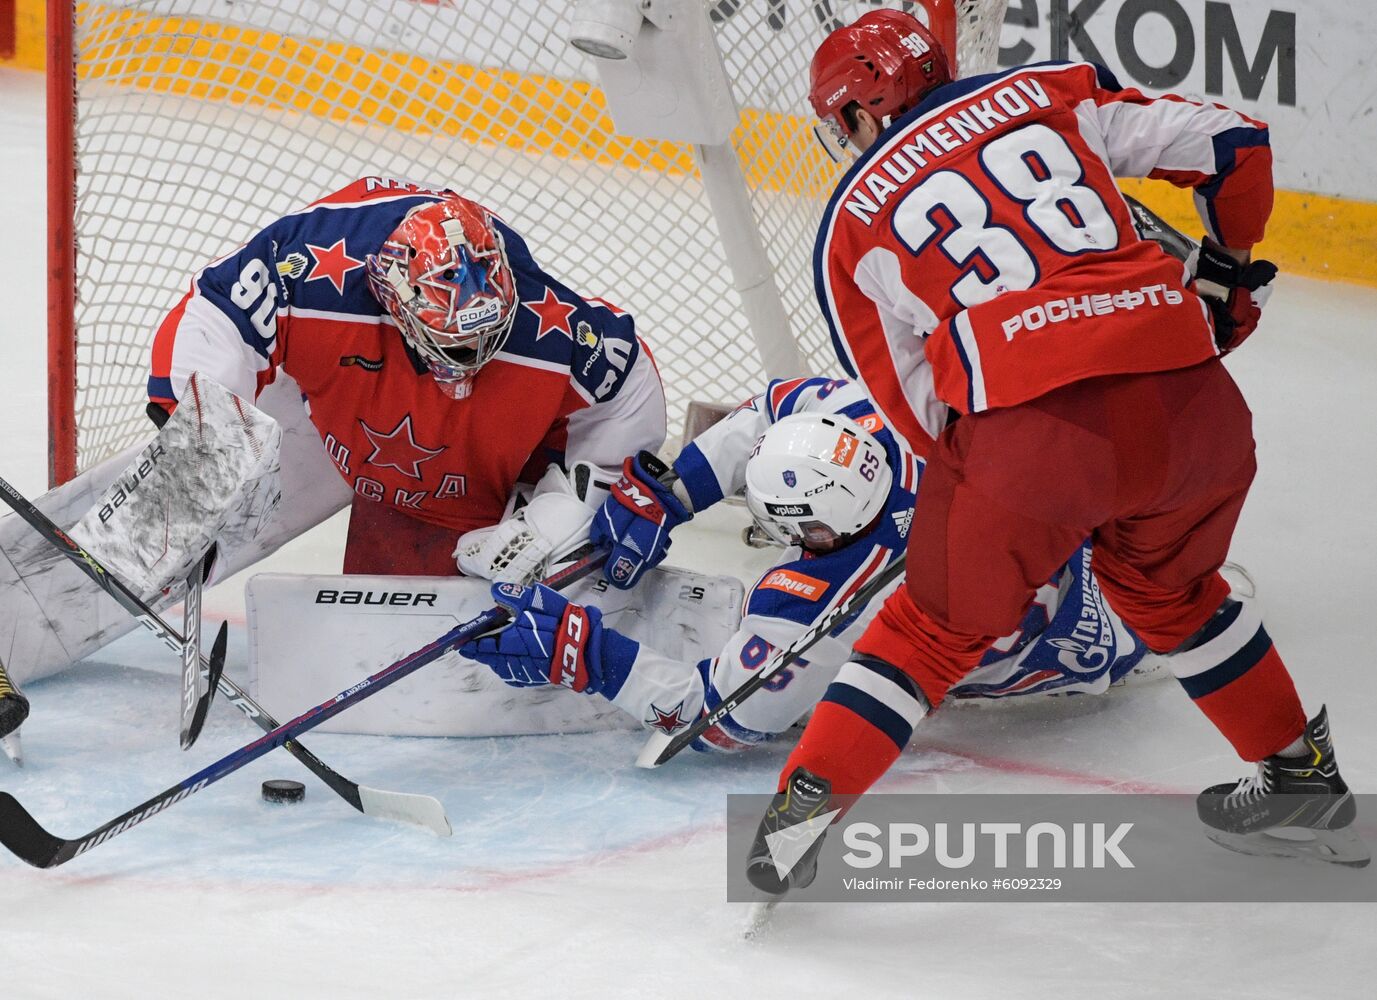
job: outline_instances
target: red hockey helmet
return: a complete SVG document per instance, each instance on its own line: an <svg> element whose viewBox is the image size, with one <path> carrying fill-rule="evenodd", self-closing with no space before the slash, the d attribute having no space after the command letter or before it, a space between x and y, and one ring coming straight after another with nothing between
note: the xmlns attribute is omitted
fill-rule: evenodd
<svg viewBox="0 0 1377 1000"><path fill-rule="evenodd" d="M502 238L489 211L471 200L452 194L441 201L414 207L376 253L366 258L366 269L371 291L393 319L409 345L421 356L444 391L456 399L468 395L474 374L501 349L511 331L518 305L515 283Z"/></svg>
<svg viewBox="0 0 1377 1000"><path fill-rule="evenodd" d="M896 116L916 106L928 91L953 79L947 52L933 33L915 16L896 10L883 9L866 12L853 23L833 31L820 45L811 62L809 100L819 120L839 148L847 147L851 132L841 110L854 101L885 125ZM835 151L820 132L828 151L835 156Z"/></svg>

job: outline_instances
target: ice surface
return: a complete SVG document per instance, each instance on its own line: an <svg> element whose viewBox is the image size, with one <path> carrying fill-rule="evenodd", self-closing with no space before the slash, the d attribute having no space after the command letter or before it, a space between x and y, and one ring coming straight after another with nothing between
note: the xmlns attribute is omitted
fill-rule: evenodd
<svg viewBox="0 0 1377 1000"><path fill-rule="evenodd" d="M380 787L431 793L444 801L456 831L446 840L358 816L280 751L58 871L40 872L0 857L0 991L8 997L715 997L921 997L933 1000L1352 997L1372 995L1374 907L1092 904L782 906L759 941L739 939L745 908L724 903L724 793L768 790L785 752L773 747L731 760L687 756L653 773L632 768L638 736L619 733L452 741L315 735L304 742L350 778ZM1377 292L1282 276L1262 333L1229 363L1255 407L1261 470L1233 554L1257 579L1269 629L1294 672L1309 709L1329 701L1344 773L1363 792L1377 785L1377 676L1370 659L1377 544L1377 345L1371 326ZM1173 683L1158 684L1095 700L999 711L953 710L927 723L884 786L920 790L1193 790L1242 773L1231 753ZM219 705L191 753L176 751L177 661L140 631L70 673L31 685L24 772L0 760L0 784L62 835L86 831L258 734L238 713ZM0 71L0 214L12 239L0 243L0 283L5 302L0 416L7 432L0 473L30 494L45 482L42 90L35 76ZM675 544L677 562L714 571L760 565L763 554L741 552L730 513ZM335 569L340 528L336 521L273 557L278 570ZM257 794L267 777L301 777L309 789L303 805L268 807ZM207 595L208 615L240 613L233 580ZM243 677L244 635L239 626L230 652L231 672Z"/></svg>

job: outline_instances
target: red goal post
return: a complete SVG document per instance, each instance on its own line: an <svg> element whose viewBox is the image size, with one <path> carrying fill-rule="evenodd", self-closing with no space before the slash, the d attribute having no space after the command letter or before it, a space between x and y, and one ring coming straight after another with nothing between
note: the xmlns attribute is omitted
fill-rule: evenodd
<svg viewBox="0 0 1377 1000"><path fill-rule="evenodd" d="M820 212L841 171L816 147L806 95L808 60L827 30L879 5L915 9L956 45L963 74L993 69L1006 0L782 0L701 0L741 119L722 151L745 193L725 219L702 174L704 147L617 133L592 60L566 42L573 0L135 0L48 0L48 139L49 469L54 485L142 438L150 429L142 416L148 345L161 317L175 304L195 271L274 218L364 174L382 173L447 184L493 207L528 237L539 262L574 288L615 301L634 313L665 380L673 427L680 426L690 400L736 401L753 391L781 357L823 374L836 366L812 293L812 245ZM743 273L738 243L743 227L764 257L763 273ZM781 330L763 332L750 303L765 297Z"/></svg>

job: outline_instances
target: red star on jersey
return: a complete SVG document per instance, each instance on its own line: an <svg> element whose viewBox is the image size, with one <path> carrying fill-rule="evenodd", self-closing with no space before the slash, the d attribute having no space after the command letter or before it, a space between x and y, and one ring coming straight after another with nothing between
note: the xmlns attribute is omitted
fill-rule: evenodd
<svg viewBox="0 0 1377 1000"><path fill-rule="evenodd" d="M687 725L687 720L682 719L680 715L683 710L683 700L666 713L653 704L650 708L654 718L647 720L647 724L654 728L659 729L667 735L671 735L677 730Z"/></svg>
<svg viewBox="0 0 1377 1000"><path fill-rule="evenodd" d="M353 270L363 267L363 261L348 256L345 240L342 238L328 248L324 248L309 244L305 245L315 261L310 273L305 277L307 282L324 278L332 283L339 294L343 295L345 278Z"/></svg>
<svg viewBox="0 0 1377 1000"><path fill-rule="evenodd" d="M548 333L556 331L561 332L572 340L573 334L569 321L571 315L576 311L576 307L560 300L548 286L540 303L523 303L524 307L535 313L539 320L539 325L536 335L536 341L540 340Z"/></svg>
<svg viewBox="0 0 1377 1000"><path fill-rule="evenodd" d="M417 444L412 433L411 415L407 414L391 432L384 434L371 428L360 418L359 423L374 449L364 463L380 467L391 467L416 480L421 480L420 464L446 451L444 447L432 450Z"/></svg>

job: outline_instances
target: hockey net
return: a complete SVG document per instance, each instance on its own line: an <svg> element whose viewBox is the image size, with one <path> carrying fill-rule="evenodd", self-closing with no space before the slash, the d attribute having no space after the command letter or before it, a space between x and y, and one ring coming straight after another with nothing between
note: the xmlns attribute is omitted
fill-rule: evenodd
<svg viewBox="0 0 1377 1000"><path fill-rule="evenodd" d="M51 291L50 425L53 479L63 480L146 435L143 406L150 337L196 271L272 219L366 174L384 174L453 188L490 206L526 235L538 262L572 287L630 309L655 356L669 398L671 427L679 427L689 400L736 401L759 388L763 374L689 146L616 135L591 61L564 39L574 0L141 0L73 4L50 0L51 223L58 277ZM815 144L806 96L809 59L826 32L881 4L852 0L715 0L706 3L742 119L732 138L791 331L809 368L824 374L836 366L812 291L811 254L820 213L840 171ZM1006 0L955 0L959 15L959 65L963 74L994 68ZM63 78L75 80L74 113L64 127ZM68 283L61 278L65 248L75 248Z"/></svg>

